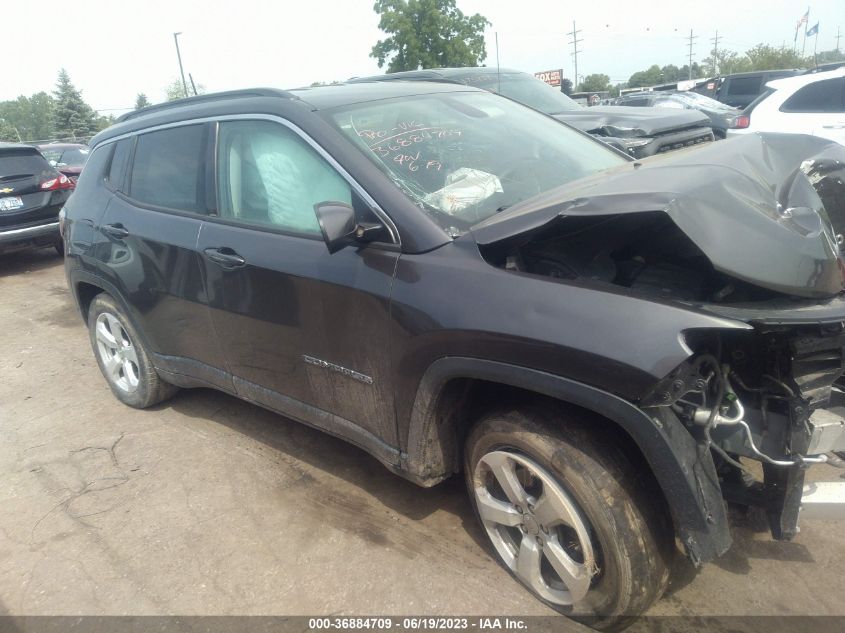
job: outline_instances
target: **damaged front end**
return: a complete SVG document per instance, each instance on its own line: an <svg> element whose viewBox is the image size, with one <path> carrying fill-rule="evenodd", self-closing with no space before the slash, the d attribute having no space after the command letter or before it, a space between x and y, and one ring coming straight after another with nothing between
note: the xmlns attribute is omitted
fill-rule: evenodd
<svg viewBox="0 0 845 633"><path fill-rule="evenodd" d="M692 328L668 334L681 337L689 351L688 359L642 394L636 404L655 420L669 418L680 423L702 450L710 449L722 496L731 503L760 507L767 513L773 538L788 540L797 533L799 510L812 511L815 500L803 483L807 467L824 462L845 468L845 266L839 249L845 211L845 148L813 137L756 135L712 145L675 157L645 161L552 191L474 227L472 232L487 262L512 271L561 279L614 293L681 306L697 314L706 313L746 324L746 329L712 331ZM840 516L845 509L845 484L833 484L825 499L826 517Z"/></svg>

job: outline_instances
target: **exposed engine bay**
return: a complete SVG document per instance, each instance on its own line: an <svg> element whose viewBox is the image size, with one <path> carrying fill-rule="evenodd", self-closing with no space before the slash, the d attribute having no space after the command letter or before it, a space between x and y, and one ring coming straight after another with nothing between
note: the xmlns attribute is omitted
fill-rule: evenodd
<svg viewBox="0 0 845 633"><path fill-rule="evenodd" d="M805 471L811 464L826 463L845 469L845 264L840 250L845 212L845 150L840 146L822 146L806 141L813 158L790 162L773 151L775 145L759 139L746 142L741 160L755 168L745 173L719 165L702 165L718 173L722 187L706 190L682 159L654 168L652 183L622 175L549 196L530 210L536 219L545 203L546 219L528 224L531 212L486 222L473 229L482 255L492 265L523 274L535 275L718 315L752 326L737 331L691 330L680 333L691 353L688 359L663 379L637 403L645 411L671 411L700 445L711 450L723 497L732 503L765 509L774 538L788 540L797 532ZM749 472L748 459L762 463L762 478ZM504 232L521 222L527 226L523 233ZM687 156L711 156L712 146ZM677 186L672 192L662 189L664 180Z"/></svg>

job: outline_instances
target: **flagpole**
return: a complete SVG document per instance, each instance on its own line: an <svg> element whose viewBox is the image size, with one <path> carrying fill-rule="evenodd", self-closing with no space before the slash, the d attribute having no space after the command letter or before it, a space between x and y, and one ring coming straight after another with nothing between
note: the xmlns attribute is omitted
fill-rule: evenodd
<svg viewBox="0 0 845 633"><path fill-rule="evenodd" d="M807 29L809 25L809 15L810 9L809 5L806 15L805 13L806 21L804 27L804 33L802 47L802 53L801 57L804 58L805 54L806 40L807 35L806 34Z"/></svg>

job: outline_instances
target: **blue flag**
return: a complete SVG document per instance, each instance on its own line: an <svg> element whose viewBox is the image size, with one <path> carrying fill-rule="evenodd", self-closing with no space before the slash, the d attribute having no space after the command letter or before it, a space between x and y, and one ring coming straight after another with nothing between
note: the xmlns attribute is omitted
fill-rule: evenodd
<svg viewBox="0 0 845 633"><path fill-rule="evenodd" d="M806 36L809 37L815 35L817 35L819 27L819 23L817 22L813 27L809 28L806 32Z"/></svg>

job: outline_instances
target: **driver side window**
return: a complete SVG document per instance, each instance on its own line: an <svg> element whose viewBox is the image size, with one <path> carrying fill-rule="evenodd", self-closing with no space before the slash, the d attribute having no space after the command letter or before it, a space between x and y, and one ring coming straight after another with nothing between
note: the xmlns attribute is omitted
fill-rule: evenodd
<svg viewBox="0 0 845 633"><path fill-rule="evenodd" d="M287 232L320 235L320 230L314 209L315 204L327 201L336 201L351 204L351 189L347 182L311 147L296 134L278 123L257 120L221 122L218 140L218 182L219 217L276 228Z"/></svg>

